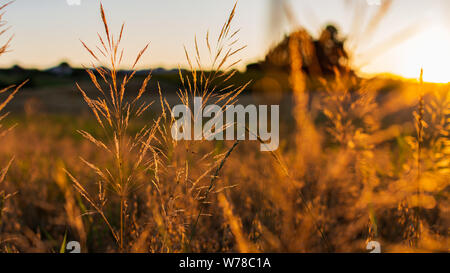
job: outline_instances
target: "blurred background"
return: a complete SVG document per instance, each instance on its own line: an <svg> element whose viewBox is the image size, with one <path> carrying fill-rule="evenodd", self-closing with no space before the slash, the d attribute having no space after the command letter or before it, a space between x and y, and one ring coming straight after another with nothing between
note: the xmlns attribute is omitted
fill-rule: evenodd
<svg viewBox="0 0 450 273"><path fill-rule="evenodd" d="M247 90L274 89L271 96L290 88L285 80L270 76L263 77L268 70L289 72L288 42L290 35L300 29L306 32L310 41L314 42L318 56L318 65L325 73L332 74L332 67L336 65L350 69L358 76L367 78L377 76L393 79L418 79L422 67L425 71L423 78L425 82L446 83L450 81L447 65L450 61L450 40L448 32L450 6L446 0L418 1L397 0L393 1L345 0L337 1L249 0L240 2L234 21L239 31L239 44L247 46L238 57L242 60L233 67L240 72L242 81L256 78ZM87 76L81 68L92 64L92 57L81 44L80 40L93 45L97 38L97 30L103 27L97 11L98 1L86 1L46 0L35 2L17 0L5 16L10 28L6 34L15 36L9 51L0 61L0 87L30 79L25 88L43 88L59 86L59 94L72 89L74 80L80 81ZM217 35L222 21L226 19L226 10L234 4L234 0L216 1L201 0L194 2L178 0L159 2L133 0L128 2L112 1L103 1L108 6L107 15L115 17L110 23L111 30L119 30L121 24L125 21L124 57L120 68L125 72L132 66L134 54L150 41L150 49L142 58L137 67L141 76L150 71L166 87L165 91L173 94L177 90L178 68L187 69L188 65L183 47L194 48L194 38L204 42L206 32L212 36ZM209 58L205 43L200 43L200 55L205 61ZM45 108L63 108L59 101ZM304 61L305 71L310 64Z"/></svg>
<svg viewBox="0 0 450 273"><path fill-rule="evenodd" d="M448 30L448 20L449 6L448 1L442 0L421 1L396 0L389 4L389 9L373 18L384 1L358 0L353 1L301 0L249 0L240 2L234 23L241 29L240 39L247 47L240 69L245 69L245 65L263 59L269 50L298 26L304 27L314 39L318 39L326 24L332 24L336 26L342 39L348 40L348 47L352 47L353 54L365 57L355 63L365 74L390 73L409 78L417 78L421 65L429 72L425 74L425 79L434 82L448 82L450 79L443 69L450 60ZM90 57L79 44L78 40L91 41L96 40L96 31L101 25L96 9L98 5L97 1L81 1L80 5L69 5L67 0L43 0L38 2L18 0L9 9L5 18L12 27L8 32L15 35L13 51L3 57L0 66L7 69L16 64L24 68L47 69L58 65L62 62L67 62L74 67L90 64ZM121 23L126 21L126 53L133 54L144 44L151 41L151 51L142 61L140 68L158 68L173 69L179 65L186 67L182 45L192 45L194 34L203 37L207 30L216 31L217 27L226 18L225 9L234 4L234 0L216 1L199 0L194 2L190 1L176 0L162 2L133 0L125 2L105 0L104 4L108 6L108 14L114 15L111 25L112 29L118 29ZM376 24L378 28L364 29L368 24ZM124 68L131 65L129 61L124 61ZM381 22L369 22L370 17Z"/></svg>

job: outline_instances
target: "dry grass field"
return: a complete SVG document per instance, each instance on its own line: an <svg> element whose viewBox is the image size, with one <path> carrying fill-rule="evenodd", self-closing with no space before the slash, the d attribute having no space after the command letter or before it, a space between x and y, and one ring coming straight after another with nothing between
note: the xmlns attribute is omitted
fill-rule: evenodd
<svg viewBox="0 0 450 273"><path fill-rule="evenodd" d="M252 83L236 78L239 73L232 69L243 50L233 23L235 8L221 29L220 36L195 39L195 47L185 49L190 66L189 73L180 72L178 84L154 80L151 75L138 77L132 72L121 74L117 70L122 60L121 41L127 37L126 27L115 31L110 28L102 6L100 16L104 26L98 41L83 41L82 45L92 57L94 65L85 71L90 80L59 87L33 88L14 86L1 91L2 131L0 150L0 252L65 252L67 241L79 241L82 252L367 252L366 246L369 241L379 241L383 252L448 252L450 248L450 138L450 85L423 83L419 70L417 82L381 78L362 79L347 71L336 71L333 77L312 79L302 71L302 58L298 53L309 45L299 31L289 42L290 73L285 80L291 91L272 96L250 91ZM260 141L173 141L170 129L174 121L170 111L175 104L190 104L194 96L202 96L204 101L231 104L280 104L280 148L273 152L260 152ZM207 48L212 60L208 66L203 67L199 48ZM143 45L143 50L135 55L137 64L148 47ZM0 55L9 47L0 47Z"/></svg>

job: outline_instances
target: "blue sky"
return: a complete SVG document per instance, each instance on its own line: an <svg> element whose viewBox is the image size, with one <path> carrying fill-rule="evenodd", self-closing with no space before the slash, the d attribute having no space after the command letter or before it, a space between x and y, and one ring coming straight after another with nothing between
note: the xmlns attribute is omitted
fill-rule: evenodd
<svg viewBox="0 0 450 273"><path fill-rule="evenodd" d="M150 51L143 57L141 67L174 67L185 64L183 46L192 47L194 35L201 39L209 29L212 33L221 27L236 0L230 0L103 0L112 29L118 30L122 22L126 22L126 30L124 44L126 48L126 57L131 63L136 54L147 42L151 42ZM69 6L66 0L16 0L7 10L5 17L11 27L10 33L15 35L12 51L0 59L0 66L5 67L17 63L23 66L41 68L55 65L64 60L68 61L73 65L89 64L91 59L81 46L79 38L91 45L96 44L96 33L102 29L99 13L99 0L81 0L81 6ZM439 63L450 62L450 54L437 54L450 47L447 16L450 10L448 1L444 0L423 1L419 0L395 0L390 12L383 20L377 32L368 39L357 42L358 52L363 53L409 26L414 25L421 25L421 29L407 40L371 59L369 64L362 69L368 73L390 72L413 78L421 66L435 75L440 72L439 78L445 78L447 73ZM241 55L244 63L252 62L262 57L270 45L270 25L275 23L269 15L274 13L274 5L270 5L271 0L240 0L234 25L241 29L240 42L249 46ZM328 22L333 22L340 26L344 34L351 32L354 10L342 0L285 0L291 3L292 12L300 23L306 27L312 34L317 35L319 29ZM367 6L368 15L376 11L376 6ZM352 0L362 5L368 5L366 0ZM281 29L288 30L287 25L279 24Z"/></svg>

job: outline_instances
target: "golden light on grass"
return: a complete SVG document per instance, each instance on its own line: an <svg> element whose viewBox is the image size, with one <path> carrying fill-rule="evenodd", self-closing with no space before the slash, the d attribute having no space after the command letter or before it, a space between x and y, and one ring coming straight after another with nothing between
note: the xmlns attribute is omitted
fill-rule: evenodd
<svg viewBox="0 0 450 273"><path fill-rule="evenodd" d="M110 27L107 14L101 4L99 16L104 28L96 47L89 40L81 44L95 64L85 70L86 75L74 86L71 78L70 98L75 97L81 108L92 113L63 115L37 112L25 117L25 122L2 138L0 173L0 252L62 252L68 240L78 240L84 252L364 252L367 241L380 241L383 251L418 252L448 252L450 213L450 94L448 85L426 84L422 80L445 80L445 66L436 60L447 54L441 44L427 47L432 38L442 38L442 33L432 31L417 41L417 52L409 52L412 76L420 81L359 77L349 69L334 68L332 75L313 78L302 68L306 62L301 53L315 54L313 42L302 28L291 38L285 53L289 53L289 70L285 72L285 80L279 84L263 75L257 83L263 89L281 89L289 85L292 93L277 94L281 107L280 124L282 140L277 151L263 153L254 147L265 142L229 141L174 141L170 131L175 119L172 115L172 104L191 105L194 96L201 96L204 102L235 104L242 98L274 96L268 92L247 94L250 83L241 80L245 74L233 69L245 47L240 44L232 21L239 10L235 4L216 37L208 32L203 39L194 38L194 47L184 51L190 69L174 72L170 80L176 82L173 93L165 92L166 78L157 83L150 73L138 73L134 69L148 47L144 45L131 60L130 71L119 71L123 53L121 43L127 36L124 25L115 32ZM7 103L0 103L0 111L17 100L19 86L0 91ZM385 3L368 29L369 35L389 6ZM1 124L14 123L20 116L0 116ZM429 62L444 71L434 71L422 62L427 56L436 59ZM202 54L202 48L209 52L209 59ZM46 91L44 100L51 99ZM440 51L431 53L433 46Z"/></svg>

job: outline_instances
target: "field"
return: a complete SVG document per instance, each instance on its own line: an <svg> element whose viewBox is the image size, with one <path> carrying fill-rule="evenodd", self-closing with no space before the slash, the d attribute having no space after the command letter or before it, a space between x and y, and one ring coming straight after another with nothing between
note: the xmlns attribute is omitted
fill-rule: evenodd
<svg viewBox="0 0 450 273"><path fill-rule="evenodd" d="M78 241L83 252L370 252L366 247L371 240L379 242L383 252L448 252L450 244L450 138L450 85L423 83L419 70L417 81L381 77L361 78L348 71L336 70L333 77L313 78L302 70L302 58L295 53L307 43L301 33L290 40L290 72L283 76L269 72L245 73L226 68L234 63L233 55L240 53L240 46L228 51L227 47L236 37L232 27L233 11L218 37L202 40L218 59L207 71L195 63L200 57L197 47L186 51L191 67L174 75L149 77L115 70L120 62L120 43L126 32L113 36L102 8L101 17L105 27L97 47L83 44L95 60L104 57L109 63L108 68L96 66L86 71L86 77L53 85L22 87L2 111L10 113L1 120L3 131L0 147L0 162L3 169L0 178L0 252L64 252L68 241ZM280 147L274 152L260 152L261 141L173 141L170 129L174 122L170 109L177 104L191 105L194 96L200 96L212 103L280 105ZM263 87L279 76L289 89L268 94ZM1 101L7 100L13 89L1 93ZM137 63L144 51L137 54Z"/></svg>

